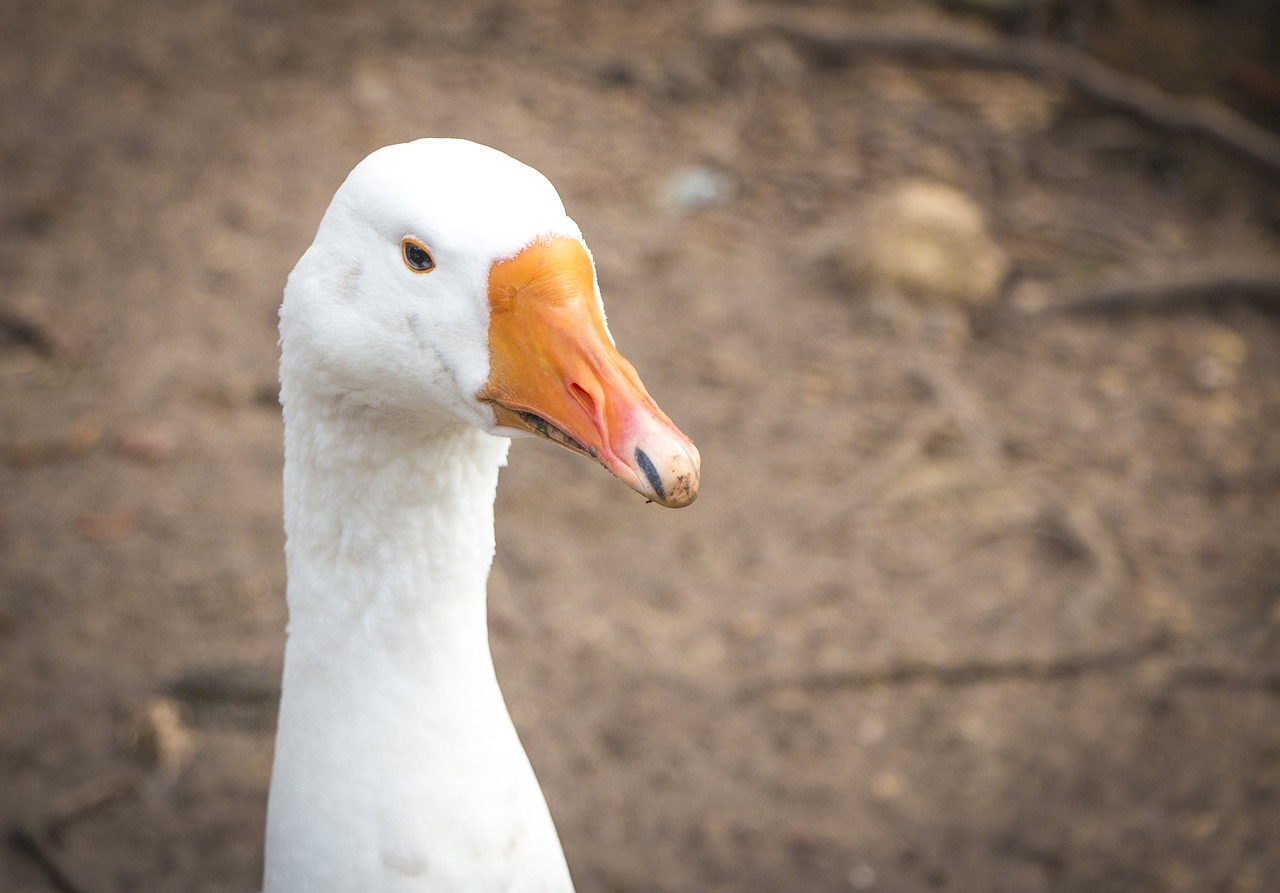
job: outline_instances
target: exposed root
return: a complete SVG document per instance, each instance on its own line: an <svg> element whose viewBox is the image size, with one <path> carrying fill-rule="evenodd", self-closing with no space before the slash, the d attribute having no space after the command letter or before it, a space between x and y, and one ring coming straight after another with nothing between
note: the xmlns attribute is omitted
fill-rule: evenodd
<svg viewBox="0 0 1280 893"><path fill-rule="evenodd" d="M980 28L952 21L866 14L862 15L777 5L748 5L728 0L714 4L703 25L708 37L728 43L746 41L763 34L776 33L820 53L841 59L864 53L887 53L911 57L942 58L977 66L1017 71L1036 76L1058 77L1086 96L1140 118L1160 129L1202 136L1272 171L1280 172L1280 138L1212 99L1175 97L1143 80L1116 71L1069 46L1024 38L1002 38Z"/></svg>
<svg viewBox="0 0 1280 893"><path fill-rule="evenodd" d="M41 870L52 889L62 893L84 893L84 889L73 882L62 869L55 858L36 836L21 827L10 830L9 843L12 850L26 858Z"/></svg>
<svg viewBox="0 0 1280 893"><path fill-rule="evenodd" d="M903 661L882 666L839 672L815 674L795 679L772 679L758 682L741 690L738 695L741 700L753 700L780 690L797 689L813 692L856 691L882 687L925 684L954 688L1001 682L1068 682L1090 675L1114 671L1136 665L1168 651L1172 643L1170 636L1161 634L1146 641L1109 650L1072 655L1054 659L1017 658L1003 661L974 661L951 664L940 664L917 661Z"/></svg>
<svg viewBox="0 0 1280 893"><path fill-rule="evenodd" d="M258 665L220 665L216 666L190 668L168 686L168 692L171 696L196 708L203 706L244 705L274 711L279 702L280 692L279 676Z"/></svg>
<svg viewBox="0 0 1280 893"><path fill-rule="evenodd" d="M58 843L66 831L75 823L98 812L118 800L134 792L136 785L132 780L121 774L114 774L104 778L91 782L73 790L53 802L43 824L44 831L50 841Z"/></svg>
<svg viewBox="0 0 1280 893"><path fill-rule="evenodd" d="M1206 666L1190 666L1179 668L1175 671L1172 682L1177 687L1203 688L1247 692L1259 692L1280 697L1280 672L1257 675L1242 673L1218 667Z"/></svg>
<svg viewBox="0 0 1280 893"><path fill-rule="evenodd" d="M1070 655L1054 659L1017 658L1000 661L972 661L949 664L907 660L874 667L785 678L759 680L740 689L737 696L741 701L753 701L781 691L800 691L814 693L854 692L886 687L932 685L945 688L959 688L987 684L1016 683L1068 683L1087 677L1124 670L1171 654L1179 643L1167 632L1141 642L1108 650ZM1248 671L1204 664L1187 664L1168 668L1167 689L1206 689L1280 697L1280 672L1252 673Z"/></svg>
<svg viewBox="0 0 1280 893"><path fill-rule="evenodd" d="M1220 263L1182 270L1170 275L1109 284L1076 293L1052 304L1040 312L1115 315L1130 313L1172 312L1210 308L1232 301L1242 301L1273 312L1280 311L1280 269L1226 267Z"/></svg>

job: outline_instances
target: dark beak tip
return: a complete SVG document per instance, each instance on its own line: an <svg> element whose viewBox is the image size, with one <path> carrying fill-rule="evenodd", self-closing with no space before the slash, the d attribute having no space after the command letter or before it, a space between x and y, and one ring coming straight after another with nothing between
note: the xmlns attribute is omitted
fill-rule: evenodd
<svg viewBox="0 0 1280 893"><path fill-rule="evenodd" d="M634 451L634 456L638 467L657 496L659 502L663 502L667 499L664 483L654 463L645 451L637 446Z"/></svg>
<svg viewBox="0 0 1280 893"><path fill-rule="evenodd" d="M660 466L642 447L636 446L633 451L636 472L642 486L646 488L641 490L650 500L669 508L685 507L696 499L699 487L699 464L696 450L690 444L689 451L682 450Z"/></svg>

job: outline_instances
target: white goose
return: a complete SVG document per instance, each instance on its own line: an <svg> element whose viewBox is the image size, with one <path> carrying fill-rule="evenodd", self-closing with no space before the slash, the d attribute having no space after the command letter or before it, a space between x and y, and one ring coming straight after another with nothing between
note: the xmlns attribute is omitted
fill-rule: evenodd
<svg viewBox="0 0 1280 893"><path fill-rule="evenodd" d="M265 893L421 891L568 891L572 883L548 809L503 703L488 647L485 586L494 550L493 500L511 436L537 434L596 460L648 499L675 508L693 501L700 481L698 451L658 408L608 334L591 257L553 187L541 174L495 150L460 140L421 140L378 150L357 166L336 194L311 245L289 278L281 311L281 394L285 423L285 518L290 622L266 832Z"/></svg>

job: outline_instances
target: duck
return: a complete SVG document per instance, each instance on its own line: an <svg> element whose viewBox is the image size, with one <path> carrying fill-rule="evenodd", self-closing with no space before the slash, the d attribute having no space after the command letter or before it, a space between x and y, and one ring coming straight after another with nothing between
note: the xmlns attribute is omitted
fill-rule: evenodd
<svg viewBox="0 0 1280 893"><path fill-rule="evenodd" d="M540 438L597 463L649 502L675 508L689 505L699 492L700 456L692 441L660 410L609 331L592 254L554 187L543 174L496 149L461 139L429 138L380 148L358 164L335 193L311 244L288 277L279 316L280 398L284 423L284 514L288 617L281 696L266 818L264 893L425 891L572 891L573 883L552 817L500 692L489 647L485 588L495 552L494 497L511 438Z"/></svg>

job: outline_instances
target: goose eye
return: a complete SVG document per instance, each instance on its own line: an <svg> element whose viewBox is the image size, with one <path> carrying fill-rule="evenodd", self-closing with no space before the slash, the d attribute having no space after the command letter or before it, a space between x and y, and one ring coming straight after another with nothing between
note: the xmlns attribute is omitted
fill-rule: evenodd
<svg viewBox="0 0 1280 893"><path fill-rule="evenodd" d="M402 254L405 264L412 270L419 273L431 271L435 266L435 262L429 250L418 241L411 239L405 239L402 243Z"/></svg>

